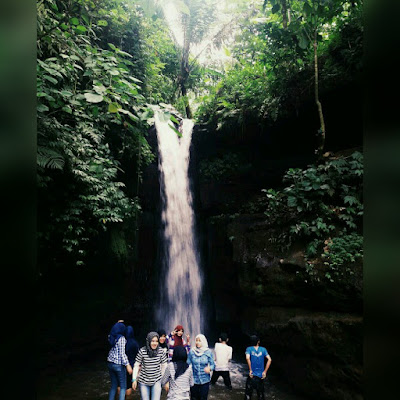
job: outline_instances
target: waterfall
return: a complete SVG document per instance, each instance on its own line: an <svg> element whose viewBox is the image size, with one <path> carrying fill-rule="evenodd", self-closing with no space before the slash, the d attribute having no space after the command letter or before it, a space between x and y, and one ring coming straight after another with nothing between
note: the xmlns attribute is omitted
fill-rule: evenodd
<svg viewBox="0 0 400 400"><path fill-rule="evenodd" d="M199 266L199 256L195 237L194 218L188 172L193 121L188 119L183 120L180 127L181 138L168 126L171 122L165 122L159 119L156 112L155 119L158 140L160 183L162 202L162 217L163 234L161 258L162 266L160 284L160 301L157 308L156 315L159 326L169 332L179 323L185 328L184 338L188 332L193 343L195 336L203 330L200 300L202 285L202 279Z"/></svg>

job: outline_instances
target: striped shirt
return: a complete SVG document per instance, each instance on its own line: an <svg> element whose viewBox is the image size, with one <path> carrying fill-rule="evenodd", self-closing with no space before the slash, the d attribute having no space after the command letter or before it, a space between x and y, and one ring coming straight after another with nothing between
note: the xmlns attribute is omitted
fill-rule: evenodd
<svg viewBox="0 0 400 400"><path fill-rule="evenodd" d="M170 384L169 389L167 397L168 400L190 400L190 387L194 385L193 373L191 365L188 367L186 371L175 380L175 366L173 362L169 363L165 372L162 379L161 384L163 387L168 381Z"/></svg>
<svg viewBox="0 0 400 400"><path fill-rule="evenodd" d="M139 363L141 367L138 379L138 382L147 385L154 385L157 381L161 379L161 364L167 363L167 357L165 352L162 348L158 347L158 354L154 357L149 357L147 353L146 347L142 347L139 351L136 357L135 363Z"/></svg>
<svg viewBox="0 0 400 400"><path fill-rule="evenodd" d="M122 365L121 364L126 366L129 362L128 358L125 352L126 341L125 337L121 336L118 340L116 344L110 349L107 360L109 362Z"/></svg>

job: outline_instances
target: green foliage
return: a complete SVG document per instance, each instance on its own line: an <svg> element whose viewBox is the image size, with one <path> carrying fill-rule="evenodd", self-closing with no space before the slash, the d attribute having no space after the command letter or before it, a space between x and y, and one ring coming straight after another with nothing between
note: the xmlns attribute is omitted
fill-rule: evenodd
<svg viewBox="0 0 400 400"><path fill-rule="evenodd" d="M243 126L252 118L262 118L266 112L274 112L271 107L274 100L265 96L260 96L261 93L267 93L269 82L269 74L265 67L260 64L255 65L237 66L228 73L226 77L221 83L210 90L216 96L208 95L202 98L202 102L197 111L197 115L203 115L203 122L211 122L213 117L217 122L216 130L228 130L235 126ZM209 114L210 108L212 106L212 113Z"/></svg>
<svg viewBox="0 0 400 400"><path fill-rule="evenodd" d="M285 114L293 112L311 92L312 62L311 34L313 27L318 26L321 79L324 89L352 78L361 70L362 38L362 18L360 2L333 0L308 2L274 0L265 3L265 13L241 1L247 17L241 23L241 32L232 51L226 49L225 54L235 57L225 75L218 67L202 66L189 54L190 44L199 43L210 31L214 18L215 1L196 1L174 0L183 21L186 34L186 43L183 50L174 43L160 8L166 1L76 0L39 0L37 4L37 99L39 211L39 245L41 254L49 254L47 262L83 264L94 253L92 244L105 231L113 231L110 247L121 259L126 256L123 234L127 221L134 222L141 209L137 197L142 170L154 157L146 139L148 127L153 123L153 110L147 104L172 103L182 114L186 112L191 94L179 97L180 84L198 96L197 118L218 130L229 132L252 121L261 125L272 123ZM280 215L291 221L289 232L277 241L286 243L295 238L305 238L310 241L336 237L338 229L348 234L359 229L362 212L362 201L359 189L362 173L361 160L354 156L350 159L338 159L303 171L290 169L285 177L286 189L282 191L268 190L267 195L269 217L273 219ZM240 170L248 168L236 153L201 162L201 179L230 179ZM284 26L283 3L290 6L291 20ZM249 204L250 211L264 206L264 202ZM164 114L175 123L172 113L167 110ZM322 252L320 244L315 250L316 256ZM223 44L220 34L213 41Z"/></svg>
<svg viewBox="0 0 400 400"><path fill-rule="evenodd" d="M355 275L350 265L362 259L363 257L363 238L360 234L353 232L353 233L332 238L331 240L327 241L326 247L324 247L324 251L321 255L321 258L325 260L323 264L327 266L328 270L325 274L325 277L329 279L332 283L335 279L339 279L345 275Z"/></svg>
<svg viewBox="0 0 400 400"><path fill-rule="evenodd" d="M145 137L154 113L147 106L148 85L151 79L144 83L141 79L151 67L134 61L141 51L141 16L136 7L117 1L102 1L95 3L88 0L61 2L53 0L38 1L37 124L38 134L38 170L40 211L39 242L41 254L50 253L55 262L71 262L82 265L89 255L90 242L110 226L120 226L128 218L135 218L140 209L135 190L127 191L124 173L124 167L135 168L140 179L141 169L154 158Z"/></svg>
<svg viewBox="0 0 400 400"><path fill-rule="evenodd" d="M179 63L179 52L177 47L171 39L169 30L164 20L158 19L153 20L143 20L143 34L146 38L144 56L146 59L145 76L144 81L148 102L155 104L162 102L174 104L177 96L177 88L176 79L179 73L180 66Z"/></svg>
<svg viewBox="0 0 400 400"><path fill-rule="evenodd" d="M260 13L244 20L241 25L241 31L232 52L235 61L224 77L212 85L204 83L205 94L197 100L199 105L196 111L196 117L201 123L206 123L212 128L232 133L232 127L237 127L256 122L260 125L274 124L277 119L295 114L303 103L314 98L313 78L314 74L313 32L317 30L319 65L319 84L321 92L335 86L339 80L344 83L353 80L362 69L363 29L362 2L349 2L344 0L308 1L285 1L290 16L284 28L282 8L283 0L265 1L265 14Z"/></svg>
<svg viewBox="0 0 400 400"><path fill-rule="evenodd" d="M360 234L363 213L362 192L363 158L362 153L355 152L350 156L331 159L321 164L303 169L289 169L283 179L287 186L282 190L269 189L264 191L268 200L268 204L265 214L271 223L288 223L288 233L278 238L282 248L288 247L297 239L307 243L306 250L306 260L310 260L322 254L325 259L325 264L332 270L345 263L354 262L361 255L362 238ZM310 274L313 270L313 263L309 261L308 266ZM343 244L350 239L351 243Z"/></svg>

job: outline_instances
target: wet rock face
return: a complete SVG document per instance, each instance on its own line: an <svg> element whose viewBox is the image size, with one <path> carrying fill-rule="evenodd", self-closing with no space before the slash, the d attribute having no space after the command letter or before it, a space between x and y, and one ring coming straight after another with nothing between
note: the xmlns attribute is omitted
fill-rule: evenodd
<svg viewBox="0 0 400 400"><path fill-rule="evenodd" d="M275 368L280 374L285 376L297 391L311 398L336 399L352 399L361 398L361 389L362 370L361 366L362 356L362 317L351 314L331 313L313 313L308 310L294 309L278 310L274 308L263 308L255 320L255 328L262 338L265 346L269 349Z"/></svg>
<svg viewBox="0 0 400 400"><path fill-rule="evenodd" d="M276 245L273 239L274 235L264 216L260 215L251 216L240 216L227 226L227 235L231 238L232 254L232 261L237 271L240 289L244 296L249 296L253 304L259 306L270 305L292 307L301 307L313 310L362 313L362 265L352 266L354 274L332 283L323 278L320 282L310 280L305 272L304 251L302 244L295 244L284 253Z"/></svg>
<svg viewBox="0 0 400 400"><path fill-rule="evenodd" d="M308 398L329 399L361 399L362 359L362 267L357 265L355 275L340 283L332 283L326 280L319 282L305 282L304 275L305 266L301 245L293 247L284 254L278 250L271 238L271 229L263 216L246 216L242 215L227 223L209 224L207 228L209 235L209 272L212 278L217 323L238 322L243 333L257 332L273 358L271 373L278 374L289 382L296 392L303 394Z"/></svg>

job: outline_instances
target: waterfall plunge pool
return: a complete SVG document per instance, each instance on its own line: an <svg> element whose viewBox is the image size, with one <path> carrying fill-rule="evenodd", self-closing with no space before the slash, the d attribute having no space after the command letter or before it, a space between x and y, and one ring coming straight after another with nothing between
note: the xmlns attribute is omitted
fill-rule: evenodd
<svg viewBox="0 0 400 400"><path fill-rule="evenodd" d="M83 362L59 371L57 374L49 374L38 382L37 400L107 400L109 390L111 386L106 360L106 353L103 358L94 360L96 361ZM232 392L226 389L221 378L217 381L216 385L210 387L208 400L244 400L244 394L245 382L247 378L248 367L244 364L232 360L231 365L230 374L233 388ZM265 395L266 400L305 400L305 399L290 393L272 383L267 377L265 385ZM140 400L139 389L130 396L126 396L126 400ZM160 400L166 400L166 394L164 389ZM254 391L252 400L258 399Z"/></svg>

